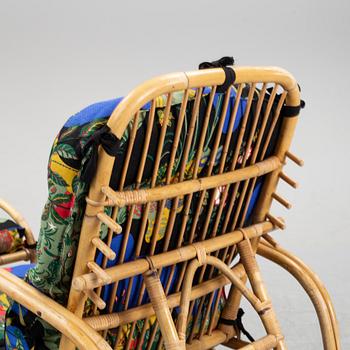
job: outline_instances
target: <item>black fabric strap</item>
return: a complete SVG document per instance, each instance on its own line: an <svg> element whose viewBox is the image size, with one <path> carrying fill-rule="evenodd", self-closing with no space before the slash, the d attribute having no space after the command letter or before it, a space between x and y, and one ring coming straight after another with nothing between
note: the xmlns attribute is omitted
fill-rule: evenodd
<svg viewBox="0 0 350 350"><path fill-rule="evenodd" d="M203 62L200 64L199 65L198 69L216 68L220 68L225 67L230 65L234 65L234 58L230 56L225 56L220 59L215 61L209 62Z"/></svg>
<svg viewBox="0 0 350 350"><path fill-rule="evenodd" d="M284 105L281 110L281 115L284 117L294 117L299 115L301 108L302 110L305 106L305 101L301 100L301 102L299 106L288 106Z"/></svg>
<svg viewBox="0 0 350 350"><path fill-rule="evenodd" d="M28 244L26 240L24 243L25 248L32 249L36 249L37 245L37 243L32 244Z"/></svg>
<svg viewBox="0 0 350 350"><path fill-rule="evenodd" d="M234 60L233 57L227 56L225 56L218 60L210 62L203 62L199 65L198 69L220 68L224 69L225 75L225 80L223 84L218 86L216 90L218 93L222 93L226 91L227 91L228 87L234 83L236 76L235 71L231 68L226 66L230 66L234 64Z"/></svg>
<svg viewBox="0 0 350 350"><path fill-rule="evenodd" d="M237 315L237 318L234 320L225 319L221 317L219 320L219 323L232 326L237 330L241 332L252 342L255 340L245 328L243 325L242 320L242 318L244 314L244 312L242 308L239 308Z"/></svg>
<svg viewBox="0 0 350 350"><path fill-rule="evenodd" d="M232 320L223 318L222 317L219 319L219 323L222 324L226 325L235 326L236 324L236 320Z"/></svg>
<svg viewBox="0 0 350 350"><path fill-rule="evenodd" d="M89 184L92 180L95 174L97 169L98 155L98 147L101 145L108 155L112 156L116 156L119 149L119 145L120 141L114 134L110 132L110 128L106 125L94 133L84 146L83 150L83 154L86 155L91 146L91 153L90 157L84 165L81 175L82 180Z"/></svg>
<svg viewBox="0 0 350 350"><path fill-rule="evenodd" d="M280 115L288 118L295 117L299 115L301 109L305 108L305 101L303 100L301 100L299 106L289 106L283 105L281 109ZM273 89L272 87L268 88L266 90L269 95L272 93ZM278 102L281 97L281 94L277 94L276 97L276 101ZM300 92L300 87L298 84L298 86Z"/></svg>

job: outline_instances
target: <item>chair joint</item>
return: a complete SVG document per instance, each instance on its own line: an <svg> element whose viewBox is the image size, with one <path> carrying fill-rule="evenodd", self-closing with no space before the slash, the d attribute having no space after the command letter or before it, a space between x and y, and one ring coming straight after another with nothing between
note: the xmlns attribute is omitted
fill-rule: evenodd
<svg viewBox="0 0 350 350"><path fill-rule="evenodd" d="M151 256L146 256L145 259L148 262L149 266L149 273L151 273L153 275L157 275L157 269L155 267L153 260Z"/></svg>
<svg viewBox="0 0 350 350"><path fill-rule="evenodd" d="M207 263L207 253L204 245L200 242L196 242L191 245L195 248L196 252L196 257L201 267Z"/></svg>

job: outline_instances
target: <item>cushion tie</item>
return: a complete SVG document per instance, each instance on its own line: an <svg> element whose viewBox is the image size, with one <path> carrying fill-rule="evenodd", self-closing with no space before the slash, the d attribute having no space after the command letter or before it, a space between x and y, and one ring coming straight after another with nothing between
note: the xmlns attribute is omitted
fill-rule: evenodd
<svg viewBox="0 0 350 350"><path fill-rule="evenodd" d="M226 66L231 66L235 63L233 57L229 56L225 56L220 59L215 61L209 62L203 62L199 65L198 69L220 68L224 69L225 75L225 80L223 84L218 86L217 87L216 92L221 93L222 93L226 92L229 87L234 83L236 76L236 75L233 69Z"/></svg>
<svg viewBox="0 0 350 350"><path fill-rule="evenodd" d="M234 58L230 56L224 56L218 60L210 62L203 62L200 64L199 65L198 69L217 68L221 68L234 65Z"/></svg>
<svg viewBox="0 0 350 350"><path fill-rule="evenodd" d="M239 332L241 332L250 340L248 341L254 342L255 340L245 328L242 322L242 318L245 312L244 312L242 308L239 308L237 315L237 318L234 320L226 319L221 317L219 320L219 323L226 325L228 325L233 326L238 334L239 336Z"/></svg>
<svg viewBox="0 0 350 350"><path fill-rule="evenodd" d="M119 144L120 140L112 133L111 133L108 125L105 125L91 136L83 148L83 153L84 157L88 152L91 147L91 151L90 158L86 162L83 167L81 175L82 180L89 184L92 180L95 174L97 169L98 155L98 149L100 145L101 145L108 155L116 157L119 149Z"/></svg>

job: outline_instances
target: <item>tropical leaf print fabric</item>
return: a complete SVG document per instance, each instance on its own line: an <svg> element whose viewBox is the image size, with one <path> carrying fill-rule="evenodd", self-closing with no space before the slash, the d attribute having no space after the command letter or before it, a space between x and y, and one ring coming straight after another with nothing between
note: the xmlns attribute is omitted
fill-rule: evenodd
<svg viewBox="0 0 350 350"><path fill-rule="evenodd" d="M85 207L85 200L89 187L82 179L81 175L90 159L92 150L85 147L95 132L104 127L109 117L121 99L116 99L90 106L69 119L55 139L51 152L48 167L48 200L44 208L41 220L41 226L37 248L37 264L27 272L26 281L61 304L66 305L69 292ZM6 324L8 334L13 335L6 338L8 349L58 349L60 334L45 322L15 302L9 309ZM132 349L136 347L139 336L146 325L146 336L141 348L145 349L153 331L155 332L151 349L156 349L160 334L154 318L150 318L146 324L142 320L137 322L134 328L129 324L122 327L122 331L109 330L107 337L111 344L121 350L131 335ZM170 153L183 97L183 92L172 93L171 108L156 181L157 187L165 184L167 168L170 158ZM147 129L150 103L141 108L139 115L136 136L128 170L123 187L126 191L136 187L136 176ZM161 129L165 121L164 112L167 101L166 96L160 96L156 101L156 120L152 128L152 141L149 148L140 188L146 188L150 186L156 152ZM214 132L218 125L225 94L217 93L214 98L214 107L209 117L208 131L205 138L197 176L205 176L214 142ZM124 229L129 214L133 216L124 261L135 259L135 248L145 207L136 205L132 212L126 206L118 211L117 221ZM120 281L115 296L111 296L112 290L109 285L103 288L101 295L105 301L115 298L113 310L117 312L135 306L142 277L138 276L134 281L129 304L126 305L125 297L130 281L126 280ZM201 99L199 115L196 121L193 140L186 163L184 179L192 179L194 170L194 161L200 142L200 135L209 98L210 89L205 89ZM215 302L209 304L209 298L205 298L200 314L196 315L196 305L194 306L188 330L197 333L202 322L207 327L211 316L218 318L224 303L223 291L219 291L213 299L219 298L218 307L215 311L212 306ZM232 130L228 130L228 119L235 101L235 92L233 89L223 129L223 137L214 161L213 174L217 173L222 152L225 134L233 132L232 142L236 142L236 138L246 105L246 97L243 95L239 103L238 113ZM189 96L188 105L171 175L171 184L179 181L180 166L184 155L185 139L190 123L191 112L197 91L191 90ZM110 186L114 189L119 189L122 168L133 122L130 122L119 142L119 150L115 160ZM153 237L158 203L150 203L147 215L147 225L139 257L149 254ZM156 241L155 254L162 251L170 214L173 207L173 200L167 200L162 215ZM177 202L175 222L168 247L169 250L176 247L181 223L181 216L184 206L183 197ZM188 243L193 214L199 201L199 194L195 193L189 211L189 216L182 244ZM107 267L118 263L123 234L114 237L111 246L117 254L115 261L108 261ZM170 282L169 294L175 291L175 283L169 281L170 275L165 268L160 276L163 286ZM205 198L198 223L198 231L202 227L209 199L208 193ZM258 181L248 210L248 218L260 191L261 181ZM220 189L215 194L215 205L212 215L215 215L221 200ZM252 149L247 150L244 142L240 151L240 157L251 154ZM107 237L107 227L102 224L100 234L102 240ZM88 300L85 311L86 317L90 314L92 307ZM95 261L101 265L102 255L97 253ZM142 303L150 302L146 294L142 299ZM177 279L176 268L172 278ZM174 309L173 315L175 319L178 311ZM234 155L230 153L226 156L231 159ZM208 233L212 228L212 223L209 224ZM106 210L110 216L112 210ZM33 329L28 325L35 325Z"/></svg>

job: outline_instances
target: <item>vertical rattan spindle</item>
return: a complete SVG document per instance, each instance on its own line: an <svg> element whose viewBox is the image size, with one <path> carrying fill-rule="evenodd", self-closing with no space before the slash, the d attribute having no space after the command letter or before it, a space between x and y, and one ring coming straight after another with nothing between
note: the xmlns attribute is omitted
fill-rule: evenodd
<svg viewBox="0 0 350 350"><path fill-rule="evenodd" d="M149 270L143 275L146 287L154 310L162 333L166 350L185 350L185 342L180 340L173 320L170 311L166 296L163 289L162 285L156 270Z"/></svg>

